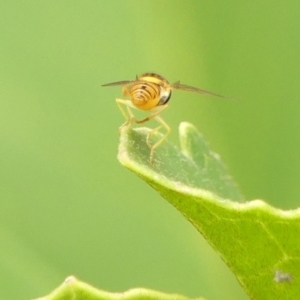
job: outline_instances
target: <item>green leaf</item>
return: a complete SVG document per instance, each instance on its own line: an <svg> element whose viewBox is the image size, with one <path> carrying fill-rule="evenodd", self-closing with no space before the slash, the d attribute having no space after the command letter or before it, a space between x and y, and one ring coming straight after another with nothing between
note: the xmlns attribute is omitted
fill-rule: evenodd
<svg viewBox="0 0 300 300"><path fill-rule="evenodd" d="M118 158L122 164L142 178L155 189L187 218L215 249L230 268L251 299L300 299L300 210L288 211L283 211L272 207L262 201L258 200L243 203L243 197L226 171L218 155L210 151L203 138L193 125L186 123L181 123L179 130L181 149L179 149L167 141L155 150L154 163L150 165L149 158L150 150L146 143L146 138L150 130L146 128L122 128L121 133ZM162 136L157 132L156 138Z"/></svg>
<svg viewBox="0 0 300 300"><path fill-rule="evenodd" d="M75 277L72 276L67 278L63 284L47 296L40 298L35 300L192 300L192 299L177 294L165 294L160 292L154 291L148 289L138 288L129 290L123 293L110 293L105 291L99 290L87 284L77 280ZM195 300L205 300L202 298L192 298Z"/></svg>

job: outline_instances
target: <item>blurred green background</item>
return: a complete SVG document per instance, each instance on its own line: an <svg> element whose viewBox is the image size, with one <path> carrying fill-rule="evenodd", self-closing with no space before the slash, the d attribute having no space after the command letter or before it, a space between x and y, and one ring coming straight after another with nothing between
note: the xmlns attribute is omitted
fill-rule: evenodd
<svg viewBox="0 0 300 300"><path fill-rule="evenodd" d="M48 1L29 0L25 1L0 1L0 209L1 213L0 284L0 299L29 299L47 294L71 274L102 289L116 292L139 286L191 296L204 296L210 299L247 299L238 283L218 256L181 215L146 184L121 166L116 159L118 140L118 128L124 121L115 103L115 98L121 96L121 88L102 88L100 84L134 78L136 74L153 71L165 76L171 83L180 80L184 83L238 98L237 102L178 91L174 93L170 106L162 115L173 129L170 139L178 143L177 128L180 121L191 121L205 135L213 149L221 155L248 200L260 198L277 207L292 209L298 206L300 162L298 152L300 145L299 127L300 121L299 97L300 93L300 34L299 1L185 1L181 0L123 1L94 0L84 1Z"/></svg>

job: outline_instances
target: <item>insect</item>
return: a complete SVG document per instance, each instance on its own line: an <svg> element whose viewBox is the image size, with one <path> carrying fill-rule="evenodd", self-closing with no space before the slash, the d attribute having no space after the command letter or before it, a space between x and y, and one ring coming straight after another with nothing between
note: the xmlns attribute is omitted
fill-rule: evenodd
<svg viewBox="0 0 300 300"><path fill-rule="evenodd" d="M125 100L117 98L116 101L119 108L127 121L120 127L120 129L126 126L131 126L134 122L139 124L155 119L160 125L149 132L146 139L146 142L150 149L150 162L152 165L155 150L167 137L170 133L170 128L164 120L160 117L160 113L168 107L168 103L172 94L172 90L181 90L193 92L225 98L229 98L228 97L180 83L180 81L171 84L163 77L155 73L147 73L137 76L135 80L127 80L110 83L102 85L103 87L112 86L123 86L123 95L128 96L131 100ZM141 120L137 120L132 112L132 108L150 112L149 116ZM153 134L161 129L162 127L167 131L159 140L152 144L151 144L150 139ZM123 106L127 107L127 112L125 112Z"/></svg>

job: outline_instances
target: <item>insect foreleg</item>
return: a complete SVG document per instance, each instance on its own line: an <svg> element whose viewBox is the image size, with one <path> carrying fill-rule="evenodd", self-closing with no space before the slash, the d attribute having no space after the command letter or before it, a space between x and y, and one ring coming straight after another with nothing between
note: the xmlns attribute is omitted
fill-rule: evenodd
<svg viewBox="0 0 300 300"><path fill-rule="evenodd" d="M120 129L124 126L128 126L135 122L135 118L131 110L131 108L135 108L131 102L130 100L125 100L117 98L116 101L117 104L120 110L124 117L125 117L126 121L120 128ZM125 111L123 107L124 106L126 106L127 112L127 114Z"/></svg>

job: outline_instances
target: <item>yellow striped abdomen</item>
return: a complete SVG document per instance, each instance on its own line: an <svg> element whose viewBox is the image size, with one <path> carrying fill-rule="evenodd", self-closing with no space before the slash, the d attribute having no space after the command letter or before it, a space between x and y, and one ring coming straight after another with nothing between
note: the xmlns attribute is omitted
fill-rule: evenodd
<svg viewBox="0 0 300 300"><path fill-rule="evenodd" d="M155 107L159 104L161 96L161 88L158 84L150 82L138 82L137 80L137 82L124 88L124 94L130 97L133 104L138 108L142 110L149 110Z"/></svg>

